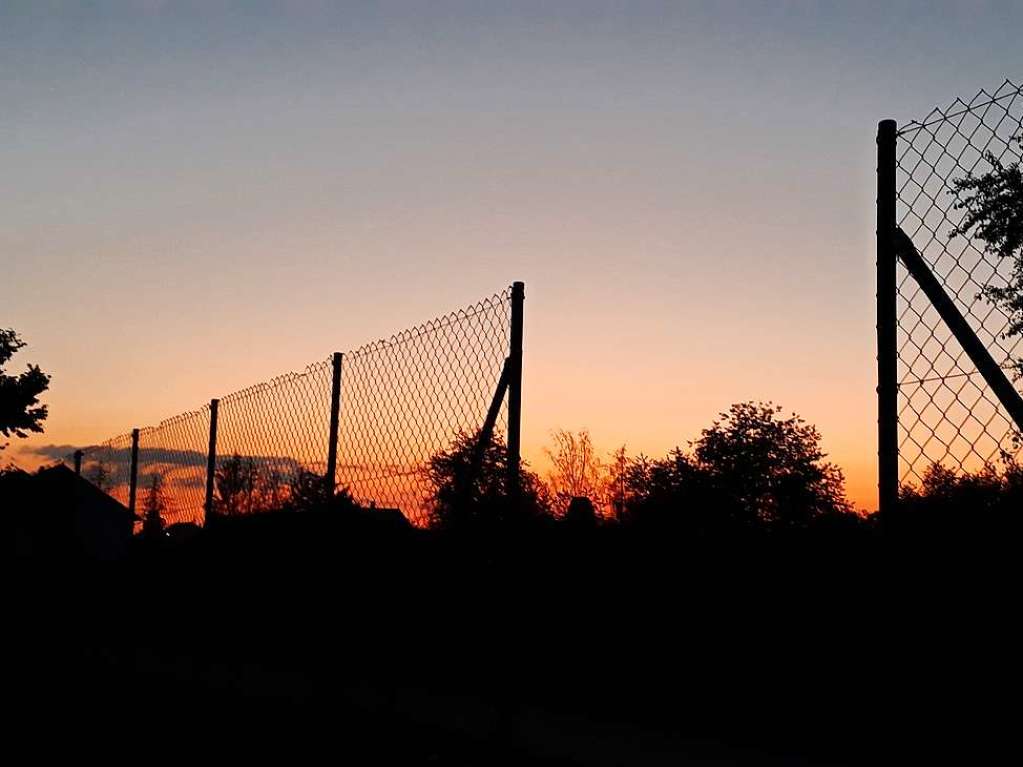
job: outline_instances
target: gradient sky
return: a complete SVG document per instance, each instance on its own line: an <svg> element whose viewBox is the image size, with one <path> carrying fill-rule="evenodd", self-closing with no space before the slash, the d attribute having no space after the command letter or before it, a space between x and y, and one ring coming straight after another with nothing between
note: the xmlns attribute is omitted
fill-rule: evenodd
<svg viewBox="0 0 1023 767"><path fill-rule="evenodd" d="M659 454L694 437L733 401L769 398L817 424L860 506L875 505L874 182L876 122L889 116L903 122L1023 72L1022 3L548 2L285 3L3 3L0 22L0 326L14 326L31 345L12 365L35 361L53 375L47 433L29 444L89 443L191 408L220 395L453 309L520 279L527 283L523 448L536 459L552 428L589 428L598 446Z"/></svg>

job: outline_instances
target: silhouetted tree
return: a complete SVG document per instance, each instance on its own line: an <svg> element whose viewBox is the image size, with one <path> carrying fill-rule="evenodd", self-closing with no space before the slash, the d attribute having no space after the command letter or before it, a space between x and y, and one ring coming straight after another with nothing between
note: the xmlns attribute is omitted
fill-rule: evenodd
<svg viewBox="0 0 1023 767"><path fill-rule="evenodd" d="M167 501L164 489L164 481L161 473L152 473L150 483L143 504L143 511L142 534L149 539L157 537L162 533L165 523L163 518Z"/></svg>
<svg viewBox="0 0 1023 767"><path fill-rule="evenodd" d="M254 458L241 456L236 453L222 461L215 472L216 492L215 507L217 512L225 516L235 516L275 510L286 511L307 511L358 507L347 488L340 489L332 495L328 492L322 475L298 467L288 479L277 468L263 466L262 470Z"/></svg>
<svg viewBox="0 0 1023 767"><path fill-rule="evenodd" d="M0 465L0 480L7 478L16 476L20 478L27 475L24 471L11 462L9 462L4 464Z"/></svg>
<svg viewBox="0 0 1023 767"><path fill-rule="evenodd" d="M259 472L252 457L244 458L236 453L220 462L215 472L216 495L215 506L217 512L226 516L231 516L253 512L254 498L258 482Z"/></svg>
<svg viewBox="0 0 1023 767"><path fill-rule="evenodd" d="M617 521L621 521L626 510L628 479L629 460L625 446L623 445L611 454L611 461L607 468L608 499L614 517Z"/></svg>
<svg viewBox="0 0 1023 767"><path fill-rule="evenodd" d="M970 173L952 183L956 209L965 211L963 221L950 233L950 237L973 234L985 243L985 251L999 259L1012 259L1012 275L1005 286L984 286L983 295L1006 311L1010 321L1005 333L1010 336L1023 335L1023 173L1019 161L1006 165L993 153L988 152L985 157L992 169L977 177ZM1023 134L1015 139L1023 151ZM1023 364L1023 360L1017 360L1017 370Z"/></svg>
<svg viewBox="0 0 1023 767"><path fill-rule="evenodd" d="M329 497L323 475L302 469L298 469L291 479L288 506L295 510L313 510L327 508Z"/></svg>
<svg viewBox="0 0 1023 767"><path fill-rule="evenodd" d="M564 430L552 432L553 448L546 448L545 452L552 463L546 479L550 493L554 512L559 515L565 514L571 501L575 498L586 497L599 506L605 506L610 474L600 460L594 448L588 431L584 429L576 433Z"/></svg>
<svg viewBox="0 0 1023 767"><path fill-rule="evenodd" d="M276 467L272 466L262 473L259 491L259 505L261 509L276 509L281 507L286 501L289 494L284 476Z"/></svg>
<svg viewBox="0 0 1023 767"><path fill-rule="evenodd" d="M42 422L47 418L47 406L39 404L38 396L47 390L51 378L36 365L28 364L27 370L18 375L9 375L4 372L4 367L14 354L26 345L14 330L0 328L0 436L7 438L13 435L24 439L30 432L39 433L43 431ZM8 443L0 441L0 450L4 449Z"/></svg>
<svg viewBox="0 0 1023 767"><path fill-rule="evenodd" d="M708 492L709 483L706 473L696 463L694 459L679 448L675 448L664 459L651 459L643 454L629 461L622 480L625 486L625 512L630 523L661 528L683 528L690 533L705 533L725 525L728 518Z"/></svg>
<svg viewBox="0 0 1023 767"><path fill-rule="evenodd" d="M824 460L826 456L821 447L821 437L815 426L808 424L796 414L781 419L782 408L768 403L745 402L734 405L709 428L704 430L694 445L693 457L699 469L704 472L711 490L728 511L746 524L762 524L771 528L804 527L821 516L848 513L852 510L845 496L843 474L837 466Z"/></svg>
<svg viewBox="0 0 1023 767"><path fill-rule="evenodd" d="M518 509L512 509L509 502L507 480L507 449L502 438L495 434L483 450L478 452L478 436L460 431L447 449L442 449L429 458L424 473L432 488L429 500L431 525L441 528L456 528L468 525L489 524L529 519L550 512L550 503L546 488L536 475L527 469L523 460L520 470L521 503Z"/></svg>
<svg viewBox="0 0 1023 767"><path fill-rule="evenodd" d="M667 527L698 534L745 530L803 529L828 517L851 515L851 508L844 495L844 479L839 468L825 461L817 430L795 415L779 418L781 409L770 404L746 402L734 405L694 442L689 453L676 447L666 458L654 461L642 455L630 462L624 474L629 519L634 523Z"/></svg>

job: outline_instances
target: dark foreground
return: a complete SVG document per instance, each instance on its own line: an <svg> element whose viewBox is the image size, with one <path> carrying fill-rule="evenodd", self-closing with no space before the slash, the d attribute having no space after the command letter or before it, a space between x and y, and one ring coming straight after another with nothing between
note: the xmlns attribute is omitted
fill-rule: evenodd
<svg viewBox="0 0 1023 767"><path fill-rule="evenodd" d="M186 545L139 548L128 561L103 566L33 561L13 572L7 660L9 732L32 753L83 758L320 757L351 763L528 764L855 764L1002 761L1017 750L1020 645L1015 625L1019 580L1012 541L907 543L772 541L683 544L598 530L457 540L309 514L206 533Z"/></svg>

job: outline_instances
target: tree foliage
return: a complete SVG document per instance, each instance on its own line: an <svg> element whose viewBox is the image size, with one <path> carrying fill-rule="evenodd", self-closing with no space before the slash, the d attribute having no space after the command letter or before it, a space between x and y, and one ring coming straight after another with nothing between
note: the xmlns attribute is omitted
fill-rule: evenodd
<svg viewBox="0 0 1023 767"><path fill-rule="evenodd" d="M621 521L625 512L627 497L629 462L626 446L622 445L611 454L611 460L607 467L607 488L608 502L615 520Z"/></svg>
<svg viewBox="0 0 1023 767"><path fill-rule="evenodd" d="M237 516L270 511L305 511L353 509L358 506L347 487L342 488L331 494L321 474L296 466L292 472L283 473L271 462L235 453L219 462L215 475L214 511L224 517Z"/></svg>
<svg viewBox="0 0 1023 767"><path fill-rule="evenodd" d="M584 429L576 433L564 430L554 431L552 435L553 447L544 449L551 463L546 480L555 513L560 516L566 512L573 498L588 497L596 509L602 509L608 502L610 472L600 459L593 445L588 431Z"/></svg>
<svg viewBox="0 0 1023 767"><path fill-rule="evenodd" d="M735 512L748 516L748 521L761 521L773 527L801 526L822 515L851 510L844 494L844 478L840 469L825 459L818 430L795 414L781 418L782 407L769 404L748 402L734 405L709 428L702 431L693 453L698 468L705 473L711 487Z"/></svg>
<svg viewBox="0 0 1023 767"><path fill-rule="evenodd" d="M4 368L14 354L26 345L14 330L0 328L0 436L7 438L14 436L21 438L27 437L29 433L41 433L43 429L42 423L47 417L47 406L39 403L39 397L49 387L50 377L41 371L38 365L29 364L24 372L17 375L5 374ZM7 444L0 441L0 450Z"/></svg>
<svg viewBox="0 0 1023 767"><path fill-rule="evenodd" d="M322 475L299 468L292 477L288 487L288 498L286 504L289 508L301 511L323 509L327 507L330 500L326 484Z"/></svg>
<svg viewBox="0 0 1023 767"><path fill-rule="evenodd" d="M601 463L587 433L556 432L548 488L531 472L523 471L524 506L535 513L562 506L567 510L573 499L584 497L616 511L614 518L628 523L695 534L723 534L740 530L777 531L808 528L828 519L850 519L854 516L845 494L843 473L825 458L818 430L795 414L783 417L781 408L765 403L746 402L731 406L685 450L677 447L662 459L628 458L623 447L614 453L610 464ZM434 525L454 526L482 518L498 519L507 507L506 448L498 438L478 454L476 436L460 433L452 445L431 457L426 472L433 490L430 500Z"/></svg>
<svg viewBox="0 0 1023 767"><path fill-rule="evenodd" d="M819 431L796 415L781 417L782 409L768 403L745 402L734 405L685 450L677 447L663 459L654 460L641 456L631 461L623 479L627 490L626 508L628 517L636 523L680 527L697 534L741 530L779 530L805 528L825 518L852 513L844 491L844 479L839 468L825 460Z"/></svg>
<svg viewBox="0 0 1023 767"><path fill-rule="evenodd" d="M965 212L961 223L950 232L950 237L974 235L984 242L985 251L999 259L1012 260L1011 275L1005 285L986 286L982 292L986 298L1006 311L1010 321L1005 335L1014 336L1023 334L1023 170L1018 162L1005 164L991 152L985 155L991 169L980 175L970 174L953 182L954 207ZM1023 151L1023 134L1016 139ZM1017 368L1022 370L1023 360L1017 360Z"/></svg>
<svg viewBox="0 0 1023 767"><path fill-rule="evenodd" d="M217 513L226 516L234 516L250 513L258 508L257 491L260 479L260 473L252 457L243 457L235 453L221 461L214 474L216 491L214 506Z"/></svg>
<svg viewBox="0 0 1023 767"><path fill-rule="evenodd" d="M932 535L966 536L1018 534L1021 524L1020 514L1023 509L1023 465L1007 453L1002 456L1002 469L989 463L973 471L957 471L938 463L928 466L919 485L905 485L900 488L899 502L888 516L879 520L888 532L918 537Z"/></svg>
<svg viewBox="0 0 1023 767"><path fill-rule="evenodd" d="M142 534L147 537L155 537L162 533L165 526L164 514L167 507L167 498L164 488L164 478L159 472L152 474L143 504Z"/></svg>
<svg viewBox="0 0 1023 767"><path fill-rule="evenodd" d="M507 448L502 438L495 434L483 449L479 450L479 435L460 431L448 448L440 450L430 457L424 470L424 475L431 488L428 500L431 525L442 528L460 528L529 519L548 512L550 505L546 487L534 473L528 470L523 462L519 476L521 498L517 508L513 508L509 496L507 465Z"/></svg>

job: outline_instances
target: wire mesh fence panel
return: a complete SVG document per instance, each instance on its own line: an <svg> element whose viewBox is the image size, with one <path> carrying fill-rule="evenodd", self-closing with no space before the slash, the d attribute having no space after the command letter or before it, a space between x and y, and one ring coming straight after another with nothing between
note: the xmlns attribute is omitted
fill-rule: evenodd
<svg viewBox="0 0 1023 767"><path fill-rule="evenodd" d="M204 519L205 482L210 412L207 406L198 411L185 413L161 422L158 426L140 429L137 480L137 512L141 517L149 508L157 511L167 525L178 523L202 524Z"/></svg>
<svg viewBox="0 0 1023 767"><path fill-rule="evenodd" d="M400 509L413 523L423 525L428 521L427 501L430 491L424 470L429 457L450 446L459 433L474 434L482 426L508 354L511 322L511 288L473 305L344 355L337 477L338 485L348 488L360 504Z"/></svg>
<svg viewBox="0 0 1023 767"><path fill-rule="evenodd" d="M347 488L361 505L400 509L415 525L427 523L430 488L424 471L430 457L453 444L460 434L475 435L483 424L509 354L512 314L511 287L468 307L344 354L334 486ZM301 501L321 502L326 491L331 423L333 362L332 358L309 365L304 371L287 374L220 398L218 408L213 510L217 515L240 515L298 505ZM158 510L165 524L181 522L204 523L207 459L211 419L209 405L140 430L137 485L137 515L143 517L147 508ZM85 452L83 474L123 503L128 503L132 435L124 435Z"/></svg>
<svg viewBox="0 0 1023 767"><path fill-rule="evenodd" d="M999 163L1007 166L1020 161L1023 130L1023 86L1008 80L992 92L982 91L969 101L958 99L944 109L936 109L923 120L902 126L897 135L897 189L899 226L909 235L920 254L997 363L1012 377L1015 362L1023 356L1023 338L1008 335L1010 314L986 295L985 290L1007 286L1012 274L1012 260L986 251L984 242L972 235L952 235L965 213L956 207L955 181L983 175ZM986 463L997 462L1003 454L1018 455L1021 447L1012 421L909 272L901 271L898 284L899 430L900 479L907 483L919 483L927 467L935 463L962 470L975 470Z"/></svg>
<svg viewBox="0 0 1023 767"><path fill-rule="evenodd" d="M310 365L302 372L286 374L221 398L219 405L214 511L226 515L246 514L280 507L290 496L293 488L305 472L323 477L326 470L330 414L332 369L330 359Z"/></svg>
<svg viewBox="0 0 1023 767"><path fill-rule="evenodd" d="M103 443L83 449L81 472L83 477L127 507L129 500L132 435L128 433L111 439Z"/></svg>

